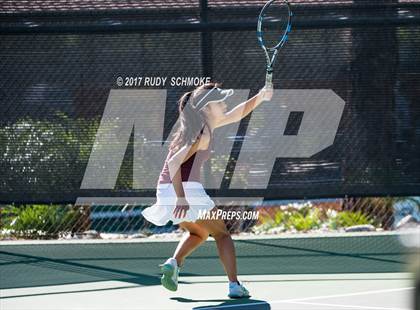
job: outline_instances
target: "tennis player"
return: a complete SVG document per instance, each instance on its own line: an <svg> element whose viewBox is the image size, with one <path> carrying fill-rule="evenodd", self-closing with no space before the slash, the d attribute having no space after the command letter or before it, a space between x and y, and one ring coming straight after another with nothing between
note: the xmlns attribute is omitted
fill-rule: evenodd
<svg viewBox="0 0 420 310"><path fill-rule="evenodd" d="M219 256L229 280L229 290L228 297L233 298L245 298L250 296L248 290L238 281L237 274L235 250L233 241L222 218L209 220L199 219L200 212L215 212L217 208L214 203L206 193L200 181L200 169L203 163L209 159L213 142L213 133L216 128L239 121L246 116L264 101L271 99L273 93L272 89L264 88L252 98L227 111L226 99L233 94L233 90L222 90L219 84L209 83L201 86L193 91L185 93L179 101L180 124L173 137L166 160L157 185L157 203L142 211L143 216L152 223L159 226L166 225L170 220L188 232L179 243L173 256L160 266L163 274L161 280L162 285L169 290L176 291L178 287L178 275L186 257L191 253L211 235L216 241Z"/></svg>

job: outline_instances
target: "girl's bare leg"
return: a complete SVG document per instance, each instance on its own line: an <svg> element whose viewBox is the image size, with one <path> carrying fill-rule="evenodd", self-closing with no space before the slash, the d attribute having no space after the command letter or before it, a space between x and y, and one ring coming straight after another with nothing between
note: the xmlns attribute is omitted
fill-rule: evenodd
<svg viewBox="0 0 420 310"><path fill-rule="evenodd" d="M219 219L217 220L209 220L197 221L197 223L206 228L213 237L215 239L218 251L219 256L229 280L229 281L234 282L238 281L237 277L237 273L236 256L234 244L230 234L227 229L225 224L223 220Z"/></svg>
<svg viewBox="0 0 420 310"><path fill-rule="evenodd" d="M178 266L182 266L186 257L192 253L196 248L206 241L209 235L205 228L199 226L198 224L190 222L182 222L179 226L188 231L183 237L179 243L177 247L173 256L177 261Z"/></svg>

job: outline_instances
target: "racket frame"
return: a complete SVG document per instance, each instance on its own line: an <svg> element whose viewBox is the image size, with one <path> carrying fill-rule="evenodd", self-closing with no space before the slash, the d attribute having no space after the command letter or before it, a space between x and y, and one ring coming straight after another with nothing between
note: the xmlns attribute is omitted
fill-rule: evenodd
<svg viewBox="0 0 420 310"><path fill-rule="evenodd" d="M262 28L264 14L270 6L270 5L279 0L269 0L264 6L261 10L258 18L257 29L257 37L259 44L264 51L266 58L267 65L266 72L266 88L273 88L272 78L273 74L273 67L277 58L279 50L284 46L288 39L289 34L291 30L292 20L293 14L291 6L287 0L280 0L287 6L288 10L288 20L287 25L284 30L282 36L277 45L268 48L265 44L263 36L264 34ZM274 53L271 57L269 52Z"/></svg>

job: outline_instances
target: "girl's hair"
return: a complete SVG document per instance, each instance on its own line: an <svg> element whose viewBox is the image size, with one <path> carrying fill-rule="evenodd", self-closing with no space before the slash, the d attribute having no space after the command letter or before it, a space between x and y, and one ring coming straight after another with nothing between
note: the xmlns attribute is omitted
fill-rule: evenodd
<svg viewBox="0 0 420 310"><path fill-rule="evenodd" d="M179 127L173 135L173 139L170 145L169 150L176 152L183 146L193 144L199 137L202 134L205 122L203 111L197 111L194 107L197 102L203 97L202 95L215 87L220 87L220 84L214 83L208 83L198 87L193 91L185 93L178 101L178 110L180 115L179 120Z"/></svg>

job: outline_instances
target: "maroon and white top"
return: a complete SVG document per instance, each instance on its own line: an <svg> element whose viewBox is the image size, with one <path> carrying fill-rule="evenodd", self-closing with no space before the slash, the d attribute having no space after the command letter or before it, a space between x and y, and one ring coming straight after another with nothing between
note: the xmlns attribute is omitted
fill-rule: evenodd
<svg viewBox="0 0 420 310"><path fill-rule="evenodd" d="M199 150L188 159L188 160L181 164L181 176L182 182L193 181L200 182L200 170L204 162L210 158L210 154L212 149L213 135L210 129L210 140L209 147L205 150ZM175 153L171 150L166 158L164 166L159 177L158 184L163 184L172 183L169 170L168 162L173 155ZM202 129L201 133L204 131Z"/></svg>

